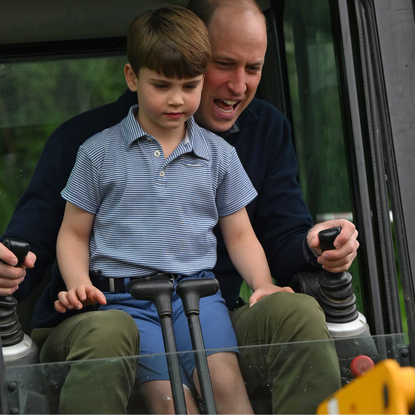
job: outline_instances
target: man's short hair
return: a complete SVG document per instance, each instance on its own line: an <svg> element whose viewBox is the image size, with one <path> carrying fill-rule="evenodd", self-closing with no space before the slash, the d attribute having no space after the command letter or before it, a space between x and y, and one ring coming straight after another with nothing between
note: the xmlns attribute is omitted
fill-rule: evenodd
<svg viewBox="0 0 415 415"><path fill-rule="evenodd" d="M263 16L265 22L265 17L260 7L255 0L190 0L187 5L186 8L190 10L200 18L205 24L209 28L210 23L214 14L218 9L228 7L232 7L237 10L242 11L250 11L259 15Z"/></svg>
<svg viewBox="0 0 415 415"><path fill-rule="evenodd" d="M128 30L127 43L127 56L134 73L138 75L140 68L147 68L155 71L159 74L169 78L192 78L205 73L211 56L211 50L208 31L205 25L195 14L183 7L167 5L157 9L147 11L136 18L131 24Z"/></svg>

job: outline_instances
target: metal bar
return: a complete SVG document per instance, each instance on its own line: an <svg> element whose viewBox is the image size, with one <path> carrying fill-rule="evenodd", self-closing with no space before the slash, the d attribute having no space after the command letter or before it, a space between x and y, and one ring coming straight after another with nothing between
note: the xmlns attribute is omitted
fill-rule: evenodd
<svg viewBox="0 0 415 415"><path fill-rule="evenodd" d="M160 318L166 355L172 391L175 410L175 414L187 414L186 406L181 375L180 366L176 346L172 321L170 316L165 316Z"/></svg>
<svg viewBox="0 0 415 415"><path fill-rule="evenodd" d="M210 376L204 344L200 322L198 314L188 314L188 322L193 348L195 352L195 356L197 371L201 388L203 402L204 404L205 412L209 414L216 414L216 409Z"/></svg>
<svg viewBox="0 0 415 415"><path fill-rule="evenodd" d="M371 318L372 316L371 326L372 334L381 335L385 333L384 320L379 283L379 274L376 256L375 239L373 231L372 211L370 202L364 146L363 141L361 119L358 96L356 74L351 34L351 25L347 3L342 0L337 1L341 35L341 43L337 45L340 50L337 54L344 64L339 65L340 79L340 85L342 85L344 108L349 119L346 123L352 125L349 134L349 144L353 141L350 158L355 160L357 180L359 190L355 193L358 224L361 242L366 251L367 272L362 276L369 283L370 299L372 309Z"/></svg>
<svg viewBox="0 0 415 415"><path fill-rule="evenodd" d="M402 328L394 253L389 211L389 203L384 162L383 137L390 137L389 116L383 78L382 67L378 45L376 22L372 3L365 0L356 0L356 12L361 38L361 52L366 59L362 62L364 66L364 80L369 132L369 140L371 151L375 189L376 207L376 213L379 231L379 242L383 267L385 289L390 329L390 333L402 333Z"/></svg>

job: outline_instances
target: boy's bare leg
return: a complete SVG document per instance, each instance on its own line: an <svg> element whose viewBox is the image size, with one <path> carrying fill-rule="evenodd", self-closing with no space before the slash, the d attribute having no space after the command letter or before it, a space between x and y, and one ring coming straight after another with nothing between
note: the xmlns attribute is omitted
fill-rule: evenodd
<svg viewBox="0 0 415 415"><path fill-rule="evenodd" d="M231 352L221 352L208 356L208 364L216 407L218 414L252 414L254 413L250 403L243 379L240 371L237 357L235 353ZM196 368L193 374L195 385L201 397L199 381Z"/></svg>
<svg viewBox="0 0 415 415"><path fill-rule="evenodd" d="M148 411L155 414L175 414L173 398L170 383L169 381L158 380L156 381L149 381L142 384L140 388L140 391L145 401ZM187 410L188 414L199 414L199 413L196 401L192 393L188 388L184 388L184 392Z"/></svg>

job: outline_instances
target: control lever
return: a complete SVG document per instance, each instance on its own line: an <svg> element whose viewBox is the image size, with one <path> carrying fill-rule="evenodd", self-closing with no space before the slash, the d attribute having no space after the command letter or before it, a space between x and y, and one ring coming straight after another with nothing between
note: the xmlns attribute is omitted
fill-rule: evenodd
<svg viewBox="0 0 415 415"><path fill-rule="evenodd" d="M162 274L154 276L131 280L126 287L134 299L153 301L157 309L160 318L165 349L173 397L173 401L176 414L187 414L179 361L177 351L172 321L172 302L171 297L174 291L174 284L170 274Z"/></svg>
<svg viewBox="0 0 415 415"><path fill-rule="evenodd" d="M365 316L358 311L356 305L356 297L353 291L352 281L352 277L348 272L334 273L323 271L319 279L319 288L317 294L319 302L325 313L327 326L331 335L335 339L343 339L343 341L337 343L336 348L339 358L343 384L347 383L352 379L364 373L375 365L373 363L379 359L379 353L375 344L370 334L370 330L366 320ZM320 246L322 251L334 249L334 241L341 231L341 227L336 227L319 232ZM359 341L353 341L355 337L360 337ZM348 338L352 339L352 341L346 340Z"/></svg>
<svg viewBox="0 0 415 415"><path fill-rule="evenodd" d="M199 378L204 408L204 412L208 414L216 414L216 409L211 382L203 338L199 317L199 301L201 297L209 296L217 293L219 289L219 282L213 278L201 280L183 280L179 282L176 288L176 293L182 300L189 327L193 349L195 352L195 356L197 371Z"/></svg>
<svg viewBox="0 0 415 415"><path fill-rule="evenodd" d="M358 316L358 312L356 306L356 298L353 292L352 277L348 272L332 273L324 271L319 279L320 285L318 292L318 299L326 315L327 322L338 323L346 323L355 320ZM318 235L320 242L320 247L322 251L335 249L334 242L336 238L341 232L341 227L335 227L321 231Z"/></svg>
<svg viewBox="0 0 415 415"><path fill-rule="evenodd" d="M336 340L335 345L340 365L342 384L349 383L353 378L365 372L369 367L373 367L374 363L379 360L379 353L372 337L365 316L358 311L356 305L356 297L353 291L352 276L347 272L331 273L323 269L317 272L304 272L296 274L290 284L294 291L308 294L316 299L325 313L327 327L332 338ZM320 247L323 252L328 250L335 249L334 242L341 231L341 227L335 227L319 232Z"/></svg>
<svg viewBox="0 0 415 415"><path fill-rule="evenodd" d="M4 359L6 363L10 363L29 364L38 362L37 347L28 335L23 333L16 310L18 302L12 295L0 297L0 330ZM7 247L10 251L14 253L17 258L18 262L15 267L18 267L22 265L30 249L29 243L13 238L8 238L3 241L3 245Z"/></svg>
<svg viewBox="0 0 415 415"><path fill-rule="evenodd" d="M22 341L24 336L18 316L16 312L17 300L11 295L6 296L0 296L0 329L2 345L3 347L12 346ZM17 258L18 261L15 267L20 267L23 263L27 254L30 249L30 245L26 242L13 239L5 239L3 243Z"/></svg>

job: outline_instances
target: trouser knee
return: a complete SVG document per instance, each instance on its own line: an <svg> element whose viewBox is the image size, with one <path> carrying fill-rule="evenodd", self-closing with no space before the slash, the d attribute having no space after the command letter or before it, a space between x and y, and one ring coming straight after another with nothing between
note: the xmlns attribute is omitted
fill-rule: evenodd
<svg viewBox="0 0 415 415"><path fill-rule="evenodd" d="M76 340L78 344L87 345L91 352L91 358L102 358L139 355L139 334L136 323L131 316L124 312L119 310L102 311L92 312L90 317L84 321L80 329L82 333Z"/></svg>
<svg viewBox="0 0 415 415"><path fill-rule="evenodd" d="M313 297L303 294L296 294L284 292L277 292L262 299L252 307L243 306L246 307L238 313L233 320L234 327L237 334L239 344L244 345L278 343L282 343L300 341L325 340L330 338L325 320L324 314L318 303Z"/></svg>
<svg viewBox="0 0 415 415"><path fill-rule="evenodd" d="M290 341L300 341L323 340L330 338L327 327L324 313L316 300L310 296L305 294L277 293L270 297L267 307L270 320L274 330L291 328L293 337ZM274 318L277 314L279 318ZM275 299L271 298L275 295Z"/></svg>

